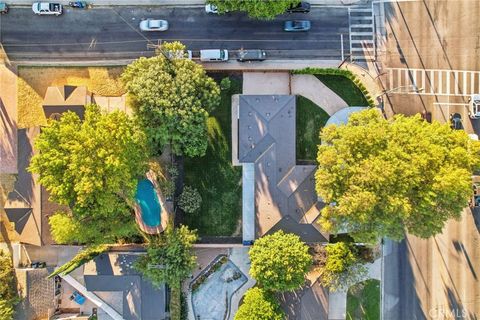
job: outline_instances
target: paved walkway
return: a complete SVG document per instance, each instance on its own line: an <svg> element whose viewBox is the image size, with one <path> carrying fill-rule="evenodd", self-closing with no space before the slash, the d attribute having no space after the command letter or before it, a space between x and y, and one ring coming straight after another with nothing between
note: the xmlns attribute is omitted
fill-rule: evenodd
<svg viewBox="0 0 480 320"><path fill-rule="evenodd" d="M243 72L243 88L242 93L245 95L260 95L269 94L282 95L286 95L290 94L290 89L289 85L290 73L288 72Z"/></svg>
<svg viewBox="0 0 480 320"><path fill-rule="evenodd" d="M233 320L236 313L238 309L240 301L247 290L251 288L255 285L256 282L257 281L250 277L249 273L250 267L250 261L248 253L250 247L244 247L240 248L232 248L229 255L229 259L247 276L248 280L239 290L234 293L232 297L230 311L228 320Z"/></svg>
<svg viewBox="0 0 480 320"><path fill-rule="evenodd" d="M344 108L348 107L348 104L313 75L291 75L291 94L302 95L315 103L323 109L330 115L331 115Z"/></svg>

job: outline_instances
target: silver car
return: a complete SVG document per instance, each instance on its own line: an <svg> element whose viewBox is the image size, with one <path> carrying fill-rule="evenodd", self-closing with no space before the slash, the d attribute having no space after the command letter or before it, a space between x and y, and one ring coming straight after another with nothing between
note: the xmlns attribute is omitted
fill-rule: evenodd
<svg viewBox="0 0 480 320"><path fill-rule="evenodd" d="M289 21L285 21L284 26L284 31L291 32L305 32L311 29L311 22L307 20L291 20Z"/></svg>
<svg viewBox="0 0 480 320"><path fill-rule="evenodd" d="M169 26L167 21L165 20L164 20L147 19L140 22L140 27L141 31L167 31Z"/></svg>

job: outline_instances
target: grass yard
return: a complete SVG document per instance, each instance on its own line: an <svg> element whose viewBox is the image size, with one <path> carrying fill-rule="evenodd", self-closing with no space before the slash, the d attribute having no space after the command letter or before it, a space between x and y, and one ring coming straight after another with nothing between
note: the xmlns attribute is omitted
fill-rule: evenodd
<svg viewBox="0 0 480 320"><path fill-rule="evenodd" d="M363 94L356 86L352 81L345 77L336 75L315 75L320 81L337 94L350 106L368 106L368 103Z"/></svg>
<svg viewBox="0 0 480 320"><path fill-rule="evenodd" d="M375 279L369 279L350 287L347 294L347 313L346 320L376 320L380 319L380 281Z"/></svg>
<svg viewBox="0 0 480 320"><path fill-rule="evenodd" d="M241 216L241 168L232 166L231 151L231 95L242 92L242 79L231 77L231 89L221 91L221 103L208 119L208 126L209 142L207 151L205 156L200 158L185 158L185 184L197 188L202 197L202 206L198 213L191 215L185 214L186 224L193 228L198 229L200 235L209 236L229 236L233 234Z"/></svg>
<svg viewBox="0 0 480 320"><path fill-rule="evenodd" d="M20 128L25 128L45 124L46 120L41 106L46 91L49 86L73 85L76 86L87 86L92 93L105 96L122 96L125 92L119 78L123 71L123 67L20 67L18 70L18 123Z"/></svg>
<svg viewBox="0 0 480 320"><path fill-rule="evenodd" d="M296 141L296 155L298 160L315 160L317 155L317 147L320 143L319 133L329 118L329 115L320 107L310 100L302 96L297 96L296 101L296 132L297 136Z"/></svg>

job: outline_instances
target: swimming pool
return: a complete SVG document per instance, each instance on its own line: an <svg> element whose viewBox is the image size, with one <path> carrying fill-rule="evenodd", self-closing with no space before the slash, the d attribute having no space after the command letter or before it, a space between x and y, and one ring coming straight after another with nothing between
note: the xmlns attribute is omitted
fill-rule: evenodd
<svg viewBox="0 0 480 320"><path fill-rule="evenodd" d="M161 208L158 196L155 190L154 186L150 180L145 179L138 182L137 189L135 197L136 201L140 207L141 211L142 221L148 226L155 227L161 224L160 216L162 208Z"/></svg>

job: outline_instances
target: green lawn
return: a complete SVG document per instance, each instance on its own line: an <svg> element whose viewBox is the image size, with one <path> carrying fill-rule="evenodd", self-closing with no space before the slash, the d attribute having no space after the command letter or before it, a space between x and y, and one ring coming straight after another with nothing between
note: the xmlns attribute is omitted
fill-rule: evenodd
<svg viewBox="0 0 480 320"><path fill-rule="evenodd" d="M346 320L376 320L380 319L380 281L374 279L370 279L353 286L349 288L347 295L347 313Z"/></svg>
<svg viewBox="0 0 480 320"><path fill-rule="evenodd" d="M329 88L342 98L349 106L368 106L368 103L361 91L360 91L352 81L345 77L336 75L314 75Z"/></svg>
<svg viewBox="0 0 480 320"><path fill-rule="evenodd" d="M222 90L220 106L213 112L208 120L209 142L208 148L205 156L201 158L185 158L185 184L196 187L202 196L202 205L200 211L193 215L186 214L186 224L193 228L198 229L200 235L209 236L229 236L234 233L237 223L241 216L241 167L232 167L231 152L231 95L242 92L242 83L240 78L231 78L232 83L230 90Z"/></svg>
<svg viewBox="0 0 480 320"><path fill-rule="evenodd" d="M296 113L296 128L297 133L296 144L296 154L298 160L315 160L317 153L317 147L320 143L319 133L327 121L329 116L323 109L310 100L302 96L297 96L296 105L297 110Z"/></svg>

